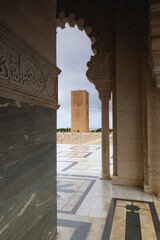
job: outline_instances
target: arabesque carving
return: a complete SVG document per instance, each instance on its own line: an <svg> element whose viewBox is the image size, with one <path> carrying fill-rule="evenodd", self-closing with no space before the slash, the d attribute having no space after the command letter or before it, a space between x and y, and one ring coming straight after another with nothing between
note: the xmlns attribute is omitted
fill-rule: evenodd
<svg viewBox="0 0 160 240"><path fill-rule="evenodd" d="M40 93L40 94L44 92L45 86L45 78L43 72L34 64L33 63L22 56L21 57L21 62L20 60L21 69L22 83L28 91L35 93Z"/></svg>
<svg viewBox="0 0 160 240"><path fill-rule="evenodd" d="M44 59L34 52L34 59L30 59L30 55L33 55L33 50L28 48L24 43L20 42L19 45L15 38L14 43L12 40L12 47L8 42L9 39L5 38L6 34L3 39L4 41L0 40L0 85L1 87L0 96L10 98L16 100L20 98L25 102L29 102L48 107L53 108L58 108L57 89L57 77L60 72L60 70L52 65ZM20 51L22 46L25 51ZM28 56L22 53L28 53ZM19 51L16 49L20 48ZM7 34L10 35L11 33Z"/></svg>
<svg viewBox="0 0 160 240"><path fill-rule="evenodd" d="M111 36L105 32L104 32L102 33L101 33L97 39L97 40L94 47L97 49L97 53L95 56L91 56L91 58L89 62L87 63L88 69L86 74L89 80L90 81L94 83L100 76L109 75L113 74L113 41Z"/></svg>
<svg viewBox="0 0 160 240"><path fill-rule="evenodd" d="M150 6L150 20L148 32L149 38L150 36L149 43L149 52L148 54L150 58L150 66L152 77L154 84L157 89L160 89L160 38L159 34L160 18L160 3L158 2L151 1Z"/></svg>
<svg viewBox="0 0 160 240"><path fill-rule="evenodd" d="M20 82L20 78L19 59L19 54L6 45L0 41L0 79L7 80L8 80L8 82L15 84Z"/></svg>

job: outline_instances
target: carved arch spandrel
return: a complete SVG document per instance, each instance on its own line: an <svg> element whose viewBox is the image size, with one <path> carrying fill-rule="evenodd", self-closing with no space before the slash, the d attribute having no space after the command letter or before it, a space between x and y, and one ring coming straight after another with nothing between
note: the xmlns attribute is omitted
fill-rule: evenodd
<svg viewBox="0 0 160 240"><path fill-rule="evenodd" d="M104 31L105 32L100 33L95 44L96 50L97 48L97 53L95 57L91 57L91 58L87 65L88 67L87 73L86 74L88 78L91 82L96 81L99 77L108 75L112 75L114 70L113 65L114 44L112 35Z"/></svg>

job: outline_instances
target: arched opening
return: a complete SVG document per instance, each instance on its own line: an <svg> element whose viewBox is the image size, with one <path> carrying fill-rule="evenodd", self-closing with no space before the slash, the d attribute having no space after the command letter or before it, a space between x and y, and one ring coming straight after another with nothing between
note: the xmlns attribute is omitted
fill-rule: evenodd
<svg viewBox="0 0 160 240"><path fill-rule="evenodd" d="M70 124L71 122L70 105L71 107L70 94L71 90L83 89L82 85L83 86L88 85L88 90L91 94L90 99L90 130L95 129L101 129L100 102L98 98L98 93L95 89L94 85L90 83L86 77L86 73L87 69L86 65L92 55L97 54L97 51L94 45L97 39L89 33L93 32L91 27L84 27L84 19L75 20L75 15L70 13L69 17L65 17L65 13L60 13L57 22L57 30L57 41L58 47L57 52L59 55L59 49L63 49L63 53L60 57L60 60L58 55L57 58L58 66L63 70L59 78L59 102L61 107L58 111L58 117L57 128L64 128L60 119L65 119L67 125L64 127L68 129L72 129ZM82 41L81 40L82 32L84 37L89 40L90 37L90 42L87 43L87 47L85 50L88 54L88 49L92 48L93 52L89 51L88 58L83 58L81 54L84 50L79 48L79 54L84 66L78 74L74 71L77 69L77 65L75 63L79 63L79 62L75 57L76 53L74 49L76 43L80 46ZM112 135L113 137L112 128L112 98L110 104L109 118L110 126L109 125L110 131L110 169L111 177L113 174L113 146ZM59 34L64 34L64 31L69 35L71 34L71 29L74 32L75 28L78 33L76 38L72 40L68 40L65 36L59 38ZM74 85L73 89L71 89L71 79L69 78L73 78ZM69 77L68 70L69 66L71 74ZM82 105L78 102L76 106L80 107ZM71 65L70 63L70 56L73 62ZM74 132L80 132L77 128ZM86 38L85 32L87 34L89 38ZM79 88L78 83L82 83ZM63 47L59 46L63 43ZM79 80L77 82L76 76ZM69 102L66 102L68 98ZM95 107L96 109L98 112L95 111ZM61 29L64 29L62 32ZM79 30L84 31L80 32ZM73 65L75 64L75 67Z"/></svg>
<svg viewBox="0 0 160 240"><path fill-rule="evenodd" d="M91 189L96 180L101 176L102 168L101 135L103 134L98 132L101 127L101 102L99 99L99 94L94 85L86 78L87 64L90 58L97 51L92 52L91 49L92 43L86 35L84 31L80 31L75 23L75 28L70 28L66 22L64 30L57 28L57 61L58 67L63 71L59 77L59 92L58 90L60 108L57 113L57 128L62 128L71 129L71 90L85 90L90 93L89 100L86 100L86 105L90 110L88 116L90 120L90 130L97 130L97 132L88 134L86 133L81 133L79 128L75 129L72 137L75 139L70 139L70 133L64 133L66 141L71 144L59 144L57 146L58 185L57 187L58 193L58 199L57 204L58 214L75 214L77 210L82 207L82 203ZM110 134L110 141L111 145L110 152L110 173L113 174L113 149L112 140ZM112 129L112 99L109 104L110 110L109 120L110 122L110 129ZM83 104L79 101L73 101L73 105L80 111ZM83 144L83 137L86 137L90 145ZM79 139L79 144L72 144L75 141L71 141ZM62 50L61 56L59 56L60 50ZM95 144L98 138L99 143ZM59 38L61 33L61 39ZM79 29L83 30L83 28ZM64 141L60 142L64 143Z"/></svg>
<svg viewBox="0 0 160 240"><path fill-rule="evenodd" d="M71 128L71 91L76 91L80 90L81 91L86 90L89 94L89 123L90 129L96 128L100 128L100 103L97 90L95 88L94 84L89 82L86 76L87 67L87 63L90 59L91 55L93 55L91 48L91 44L90 40L86 35L84 31L79 31L78 27L71 28L67 23L65 29L57 28L57 62L59 67L62 71L59 77L59 87L58 91L59 99L59 103L61 106L57 113L57 128ZM79 111L83 106L82 99L74 99L74 108L79 108ZM86 106L87 104L87 97L86 99Z"/></svg>

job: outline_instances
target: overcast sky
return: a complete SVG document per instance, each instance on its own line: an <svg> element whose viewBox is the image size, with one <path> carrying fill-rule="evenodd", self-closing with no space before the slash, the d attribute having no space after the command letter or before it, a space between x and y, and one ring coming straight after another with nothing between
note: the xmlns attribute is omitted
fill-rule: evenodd
<svg viewBox="0 0 160 240"><path fill-rule="evenodd" d="M89 124L90 128L101 128L101 106L97 91L92 83L89 82L86 76L87 67L87 63L90 59L91 55L93 55L91 48L91 44L90 40L86 35L84 31L80 31L77 27L73 28L69 27L67 23L65 29L57 28L57 65L62 71L58 79L58 87L59 103L61 106L58 111L57 116L57 128L62 128L71 127L71 90L87 90L89 93ZM112 122L111 115L110 113L110 122Z"/></svg>

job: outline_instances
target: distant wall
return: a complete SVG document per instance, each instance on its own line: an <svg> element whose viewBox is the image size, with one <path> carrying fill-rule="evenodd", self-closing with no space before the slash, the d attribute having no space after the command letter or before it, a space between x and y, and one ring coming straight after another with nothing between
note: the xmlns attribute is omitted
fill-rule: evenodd
<svg viewBox="0 0 160 240"><path fill-rule="evenodd" d="M57 135L57 143L60 144L101 144L101 133L72 133L58 132Z"/></svg>

